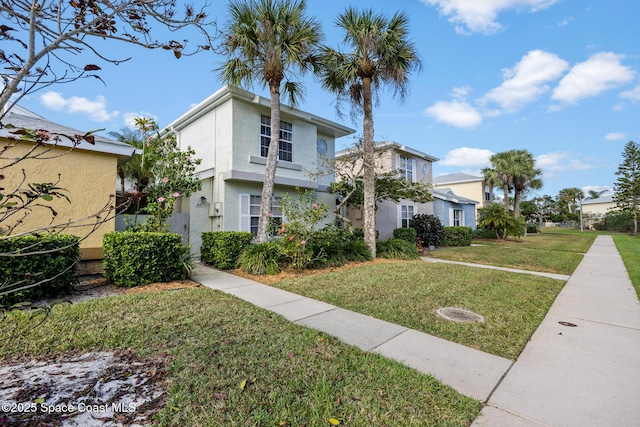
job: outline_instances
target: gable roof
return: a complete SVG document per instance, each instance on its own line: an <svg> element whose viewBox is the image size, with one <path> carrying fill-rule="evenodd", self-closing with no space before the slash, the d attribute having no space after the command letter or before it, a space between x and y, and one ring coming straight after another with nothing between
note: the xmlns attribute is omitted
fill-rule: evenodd
<svg viewBox="0 0 640 427"><path fill-rule="evenodd" d="M480 176L476 176L468 174L462 173L453 173L439 176L433 178L433 184L437 185L452 184L464 183L473 182L480 182L484 181L484 178Z"/></svg>
<svg viewBox="0 0 640 427"><path fill-rule="evenodd" d="M433 162L440 160L433 156L427 154L423 152L393 141L380 141L374 143L375 147L375 151L380 151L391 148L413 156L421 158L428 161ZM355 153L357 151L353 148L348 148L336 152L336 158L348 156Z"/></svg>
<svg viewBox="0 0 640 427"><path fill-rule="evenodd" d="M613 199L614 195L609 195L605 196L602 196L597 198L587 199L583 200L581 203L582 205L601 204L610 203L614 203Z"/></svg>
<svg viewBox="0 0 640 427"><path fill-rule="evenodd" d="M193 107L166 126L163 132L169 132L172 130L180 130L196 120L229 100L233 99L270 108L271 105L270 100L238 87L226 85ZM338 123L286 105L281 103L281 115L294 117L315 125L323 133L331 135L337 138L355 133L355 130Z"/></svg>
<svg viewBox="0 0 640 427"><path fill-rule="evenodd" d="M432 189L432 194L434 198L441 200L459 204L469 204L476 205L480 202L456 195L450 188L442 188L440 189Z"/></svg>
<svg viewBox="0 0 640 427"><path fill-rule="evenodd" d="M34 130L45 130L51 133L62 134L71 136L78 135L83 135L86 133L51 121L36 114L25 108L15 105L3 119L4 124L10 124L16 128L22 128ZM95 135L94 145L84 141L76 145L74 149L110 154L122 157L130 157L139 151L130 145L122 142L99 135ZM3 127L0 130L0 138L15 139L21 139L16 135L10 133L11 129ZM50 145L56 145L60 147L73 148L74 144L66 138L62 138L56 143L51 141Z"/></svg>

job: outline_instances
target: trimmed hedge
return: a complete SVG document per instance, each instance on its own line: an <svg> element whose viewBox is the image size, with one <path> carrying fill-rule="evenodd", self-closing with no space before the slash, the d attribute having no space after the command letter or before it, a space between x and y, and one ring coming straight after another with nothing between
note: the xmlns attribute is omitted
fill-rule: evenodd
<svg viewBox="0 0 640 427"><path fill-rule="evenodd" d="M0 296L0 305L10 305L15 303L65 295L71 292L79 280L75 270L80 260L79 239L76 235L50 235L28 236L0 239L0 253L6 254L40 252L47 252L22 256L0 256L0 292L16 289L43 281L45 282L31 288L6 294ZM5 285L5 279L9 279Z"/></svg>
<svg viewBox="0 0 640 427"><path fill-rule="evenodd" d="M118 286L131 287L151 283L187 279L192 265L191 255L189 246L183 246L180 234L170 233L148 232L134 232L126 231L108 233L103 236L104 258L103 264L105 277Z"/></svg>
<svg viewBox="0 0 640 427"><path fill-rule="evenodd" d="M393 237L397 239L401 239L413 244L415 244L417 233L416 229L411 227L405 227L403 228L397 228L393 230Z"/></svg>
<svg viewBox="0 0 640 427"><path fill-rule="evenodd" d="M465 226L449 226L444 228L441 243L442 246L470 246L472 239L472 228Z"/></svg>
<svg viewBox="0 0 640 427"><path fill-rule="evenodd" d="M472 233L472 238L475 239L489 239L496 240L497 238L495 231L490 229L486 229L476 228Z"/></svg>
<svg viewBox="0 0 640 427"><path fill-rule="evenodd" d="M221 231L217 232L206 232L202 233L201 257L202 262L212 265L216 268L221 269L231 269L236 268L238 259L243 250L250 244L253 238L252 234L248 232Z"/></svg>

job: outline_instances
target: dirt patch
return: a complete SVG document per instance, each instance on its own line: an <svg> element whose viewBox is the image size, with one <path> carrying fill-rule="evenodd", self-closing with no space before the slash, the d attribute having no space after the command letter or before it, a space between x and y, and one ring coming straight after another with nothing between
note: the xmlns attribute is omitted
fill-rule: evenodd
<svg viewBox="0 0 640 427"><path fill-rule="evenodd" d="M166 377L165 368L169 361L167 354L160 354L153 359L139 360L129 352L92 352L80 355L65 355L35 360L11 362L0 367L0 376L3 380L0 389L0 426L142 426L150 424L153 415L165 405Z"/></svg>
<svg viewBox="0 0 640 427"><path fill-rule="evenodd" d="M229 273L258 282L263 284L270 285L285 279L301 277L318 274L322 274L361 267L365 265L389 263L398 262L398 260L392 260L381 258L377 258L372 261L362 262L351 262L338 267L329 267L316 269L298 270L286 270L274 275L254 275L247 273L240 269L229 270Z"/></svg>

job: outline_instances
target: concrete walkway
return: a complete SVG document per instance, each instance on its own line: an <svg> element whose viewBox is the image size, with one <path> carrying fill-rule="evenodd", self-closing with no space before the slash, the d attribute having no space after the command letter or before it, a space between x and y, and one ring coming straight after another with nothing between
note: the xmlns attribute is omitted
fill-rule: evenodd
<svg viewBox="0 0 640 427"><path fill-rule="evenodd" d="M475 427L500 427L539 426L562 427L640 426L640 304L611 236L599 236L559 295L542 323L516 362L495 356L410 329L203 266L198 266L191 277L206 286L234 295L260 307L279 313L290 321L334 335L346 343L398 360L415 369L428 374L466 395L488 403L474 423ZM577 326L564 326L557 322L566 322Z"/></svg>
<svg viewBox="0 0 640 427"><path fill-rule="evenodd" d="M442 263L462 265L477 268L491 269L504 271L522 274L528 274L551 278L553 279L567 281L571 277L568 275L554 273L540 272L525 270L504 267L500 267L466 262L454 261L440 259L428 257L422 257L421 260L434 263Z"/></svg>
<svg viewBox="0 0 640 427"><path fill-rule="evenodd" d="M640 426L640 304L621 258L611 236L598 236L594 243L557 298L547 315L518 359L498 386L473 426L507 427L536 426L571 427ZM577 326L564 326L559 322L566 322Z"/></svg>

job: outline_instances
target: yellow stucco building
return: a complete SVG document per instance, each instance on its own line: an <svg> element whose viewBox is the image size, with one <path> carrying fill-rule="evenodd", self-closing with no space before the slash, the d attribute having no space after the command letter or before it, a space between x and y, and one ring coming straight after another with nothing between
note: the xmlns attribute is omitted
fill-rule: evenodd
<svg viewBox="0 0 640 427"><path fill-rule="evenodd" d="M78 235L82 240L80 244L82 260L98 260L102 258L102 238L104 234L115 230L114 212L108 208L115 205L115 198L118 163L130 158L136 152L135 147L97 135L93 144L83 141L74 147L70 139L61 136L57 143L54 139L56 135L72 136L83 133L47 120L23 108L15 106L3 120L3 124L19 128L49 132L52 137L43 144L36 146L34 142L21 140L19 135L12 134L10 128L0 128L0 143L10 148L0 155L0 171L4 177L0 183L5 196L19 189L17 193L27 188L29 183L57 183L56 186L65 189L60 192L70 199L55 197L50 201L39 198L37 206L6 218L0 222L0 234L7 234L11 228L11 234L15 235L41 229L45 231L57 228L64 233ZM28 152L28 158L9 165ZM100 213L100 219L95 215Z"/></svg>

